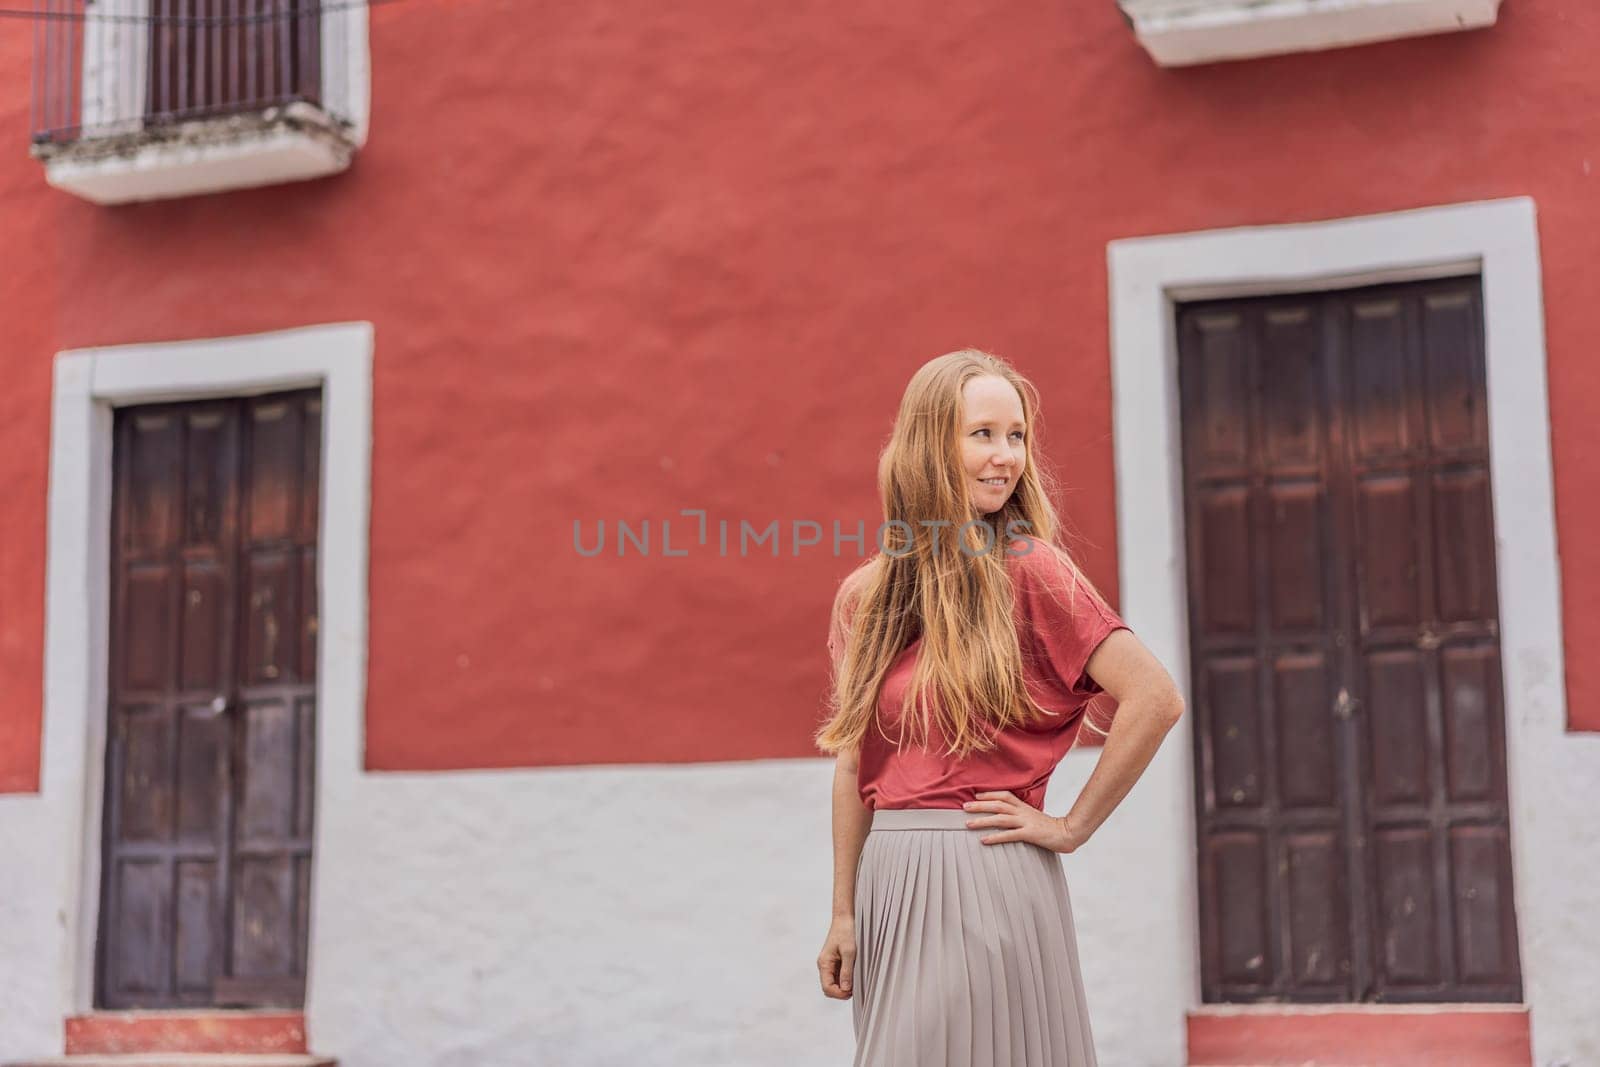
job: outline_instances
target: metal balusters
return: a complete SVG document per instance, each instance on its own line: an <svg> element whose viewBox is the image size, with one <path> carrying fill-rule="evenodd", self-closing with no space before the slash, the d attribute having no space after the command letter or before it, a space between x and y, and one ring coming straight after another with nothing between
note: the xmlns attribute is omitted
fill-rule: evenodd
<svg viewBox="0 0 1600 1067"><path fill-rule="evenodd" d="M34 0L33 49L29 119L34 143L64 145L80 140L137 134L143 127L171 126L206 117L268 110L295 101L312 102L337 118L350 106L352 94L346 62L348 0L306 0Z"/></svg>
<svg viewBox="0 0 1600 1067"><path fill-rule="evenodd" d="M69 23L65 19L63 23L69 26L69 31L62 34L65 53L63 68L64 85L63 102L66 114L64 125L78 125L77 117L81 112L79 107L74 105L81 95L81 74L77 67L76 46L77 32L71 32L71 28L83 25L80 21L74 20ZM64 5L67 14L81 16L81 0L68 0Z"/></svg>

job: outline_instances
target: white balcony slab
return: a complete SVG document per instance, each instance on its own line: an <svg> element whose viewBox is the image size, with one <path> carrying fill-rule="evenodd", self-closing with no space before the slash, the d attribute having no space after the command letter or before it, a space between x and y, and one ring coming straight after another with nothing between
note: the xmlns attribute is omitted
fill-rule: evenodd
<svg viewBox="0 0 1600 1067"><path fill-rule="evenodd" d="M60 146L36 146L35 152L44 162L48 183L101 205L203 194L315 178L340 172L348 167L356 146L352 132L313 105L297 103L266 111L184 123L168 128L126 131L114 135L83 138Z"/></svg>
<svg viewBox="0 0 1600 1067"><path fill-rule="evenodd" d="M1340 47L1400 38L1482 28L1495 24L1501 0L1118 0L1141 45L1161 66L1179 66Z"/></svg>

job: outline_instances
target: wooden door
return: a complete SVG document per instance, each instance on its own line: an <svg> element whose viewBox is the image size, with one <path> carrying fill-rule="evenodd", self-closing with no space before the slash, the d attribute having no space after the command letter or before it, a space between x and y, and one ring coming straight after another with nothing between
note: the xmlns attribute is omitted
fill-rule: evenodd
<svg viewBox="0 0 1600 1067"><path fill-rule="evenodd" d="M320 392L308 391L121 409L115 415L109 694L103 833L101 922L97 948L97 1006L110 1009L215 1006L302 1006L306 969L314 784L317 541L321 422Z"/></svg>
<svg viewBox="0 0 1600 1067"><path fill-rule="evenodd" d="M1178 310L1204 999L1208 1001L1519 1001L1521 985L1512 891L1480 286L1475 277L1302 295L1187 304Z"/></svg>

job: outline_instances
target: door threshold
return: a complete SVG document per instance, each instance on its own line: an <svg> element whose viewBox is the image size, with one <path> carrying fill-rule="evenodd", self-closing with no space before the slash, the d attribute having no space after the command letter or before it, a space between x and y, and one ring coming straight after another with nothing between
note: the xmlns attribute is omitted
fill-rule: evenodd
<svg viewBox="0 0 1600 1067"><path fill-rule="evenodd" d="M303 1054L209 1053L169 1053L147 1052L119 1054L89 1054L27 1059L8 1063L3 1067L339 1067L335 1058Z"/></svg>
<svg viewBox="0 0 1600 1067"><path fill-rule="evenodd" d="M177 1009L101 1010L65 1019L65 1050L68 1055L105 1055L155 1053L236 1054L304 1054L308 1052L304 1011L283 1009L225 1008L207 1009L185 1008Z"/></svg>
<svg viewBox="0 0 1600 1067"><path fill-rule="evenodd" d="M1188 1067L1221 1067L1245 1063L1261 1067L1431 1067L1444 1062L1456 1067L1532 1067L1530 1016L1528 1004L1476 1003L1421 1004L1208 1004L1187 1012Z"/></svg>

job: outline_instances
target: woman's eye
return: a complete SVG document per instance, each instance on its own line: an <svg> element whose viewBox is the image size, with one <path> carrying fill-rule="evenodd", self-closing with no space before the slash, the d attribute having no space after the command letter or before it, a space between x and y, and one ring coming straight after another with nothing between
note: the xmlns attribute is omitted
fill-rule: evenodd
<svg viewBox="0 0 1600 1067"><path fill-rule="evenodd" d="M1012 435L1015 439L1021 440L1025 438L1025 434L1021 431L1015 431Z"/></svg>
<svg viewBox="0 0 1600 1067"><path fill-rule="evenodd" d="M974 430L975 434L982 434L987 435L989 432L989 430L985 428L975 431Z"/></svg>

